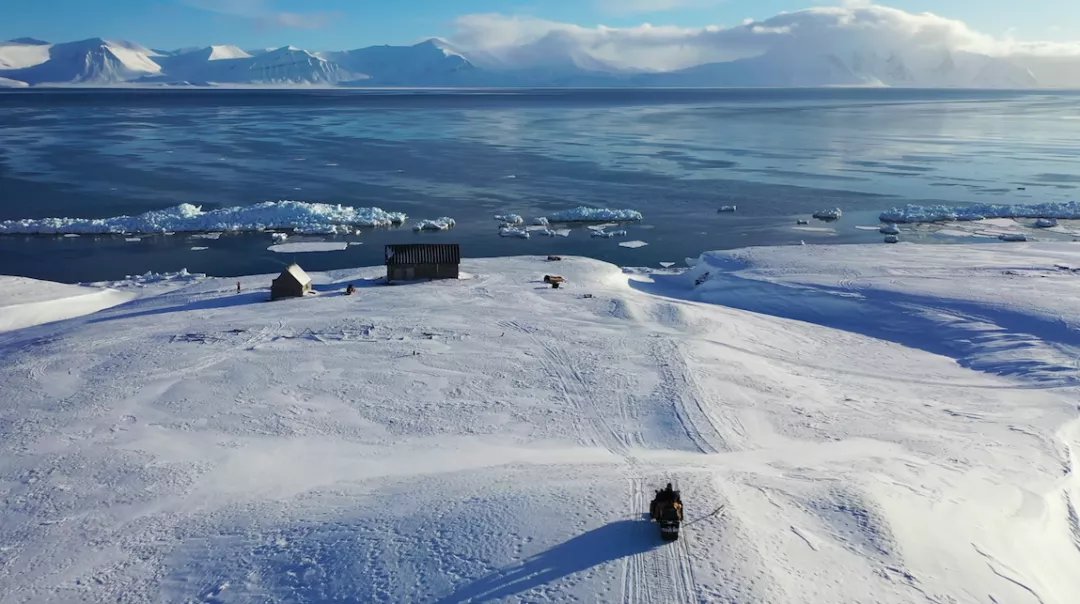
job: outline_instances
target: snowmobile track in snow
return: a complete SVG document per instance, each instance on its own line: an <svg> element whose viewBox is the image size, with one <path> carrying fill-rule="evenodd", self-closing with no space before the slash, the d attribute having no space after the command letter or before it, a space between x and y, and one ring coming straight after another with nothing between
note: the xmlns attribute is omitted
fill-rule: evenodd
<svg viewBox="0 0 1080 604"><path fill-rule="evenodd" d="M656 540L657 546L630 556L625 561L623 572L623 590L622 601L626 604L646 603L651 604L686 603L696 602L697 586L686 540L686 533L682 534L678 540L673 542L662 542L656 525L649 520L647 512L651 500L650 491L645 479L635 478L631 481L631 506L634 514L641 514L641 539Z"/></svg>

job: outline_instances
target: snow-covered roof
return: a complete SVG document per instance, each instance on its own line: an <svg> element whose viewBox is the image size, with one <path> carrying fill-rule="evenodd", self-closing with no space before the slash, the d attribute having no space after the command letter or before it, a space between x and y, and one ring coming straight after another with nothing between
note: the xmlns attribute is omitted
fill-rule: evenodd
<svg viewBox="0 0 1080 604"><path fill-rule="evenodd" d="M308 285L312 281L309 275L297 264L291 264L282 272L282 276L287 274L293 277L296 281L302 285Z"/></svg>

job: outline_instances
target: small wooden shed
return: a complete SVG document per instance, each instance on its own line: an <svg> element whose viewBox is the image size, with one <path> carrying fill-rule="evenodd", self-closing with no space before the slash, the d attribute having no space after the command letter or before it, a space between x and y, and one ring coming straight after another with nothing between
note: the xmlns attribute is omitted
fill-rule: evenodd
<svg viewBox="0 0 1080 604"><path fill-rule="evenodd" d="M460 251L459 244L402 244L400 245L386 245L385 250L385 262L387 269L387 283L431 279L459 279Z"/></svg>
<svg viewBox="0 0 1080 604"><path fill-rule="evenodd" d="M278 277L272 281L271 294L271 300L290 297L301 297L310 292L312 287L312 280L302 268L296 264L290 264Z"/></svg>

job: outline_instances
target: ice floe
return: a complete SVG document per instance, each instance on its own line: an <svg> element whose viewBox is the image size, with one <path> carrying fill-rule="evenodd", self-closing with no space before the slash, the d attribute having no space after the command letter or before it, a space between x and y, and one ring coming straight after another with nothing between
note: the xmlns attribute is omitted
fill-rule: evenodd
<svg viewBox="0 0 1080 604"><path fill-rule="evenodd" d="M622 247L634 249L646 246L649 244L646 241L634 240L632 241L619 242L618 246Z"/></svg>
<svg viewBox="0 0 1080 604"><path fill-rule="evenodd" d="M610 231L600 230L591 230L591 236L595 238L611 238L625 236L628 234L625 230Z"/></svg>
<svg viewBox="0 0 1080 604"><path fill-rule="evenodd" d="M530 233L524 229L513 227L504 227L499 230L499 235L503 237L513 237L525 239L530 239Z"/></svg>
<svg viewBox="0 0 1080 604"><path fill-rule="evenodd" d="M267 248L270 251L278 253L299 253L339 251L347 249L349 244L346 242L295 242L293 243L285 243L273 245Z"/></svg>
<svg viewBox="0 0 1080 604"><path fill-rule="evenodd" d="M443 217L432 220L423 220L417 223L414 227L414 231L443 231L454 227L456 223L454 219L449 217Z"/></svg>
<svg viewBox="0 0 1080 604"><path fill-rule="evenodd" d="M842 210L839 208L834 208L830 209L824 209L813 213L812 217L819 220L830 221L838 220L842 215Z"/></svg>
<svg viewBox="0 0 1080 604"><path fill-rule="evenodd" d="M289 201L275 201L251 205L205 210L200 206L186 203L160 210L155 210L138 215L97 219L89 218L53 218L10 220L0 221L0 234L104 234L182 232L248 232L269 229L289 229L306 233L338 233L351 231L354 227L383 227L402 224L406 219L406 214L386 211L375 207L358 207L336 204Z"/></svg>
<svg viewBox="0 0 1080 604"><path fill-rule="evenodd" d="M737 209L737 205L723 205L718 209L718 213L734 213Z"/></svg>
<svg viewBox="0 0 1080 604"><path fill-rule="evenodd" d="M593 208L582 206L576 208L549 213L546 217L552 222L599 222L616 221L620 222L639 221L643 219L642 213L635 210L625 209Z"/></svg>
<svg viewBox="0 0 1080 604"><path fill-rule="evenodd" d="M520 215L514 214L504 214L502 215L495 215L494 219L508 226L514 226L524 224L524 219Z"/></svg>
<svg viewBox="0 0 1080 604"><path fill-rule="evenodd" d="M1080 201L1033 204L976 204L961 206L932 205L928 206L910 204L905 206L893 208L882 213L879 218L884 222L905 223L958 221L973 221L988 218L1029 218L1080 219Z"/></svg>

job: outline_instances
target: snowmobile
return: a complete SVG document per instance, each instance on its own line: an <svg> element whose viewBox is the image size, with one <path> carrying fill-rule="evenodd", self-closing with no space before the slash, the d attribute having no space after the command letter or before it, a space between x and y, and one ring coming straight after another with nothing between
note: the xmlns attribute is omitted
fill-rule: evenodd
<svg viewBox="0 0 1080 604"><path fill-rule="evenodd" d="M681 525L684 517L680 491L673 489L670 483L663 489L655 491L655 496L650 505L650 518L658 523L661 538L666 541L673 541L678 539Z"/></svg>

